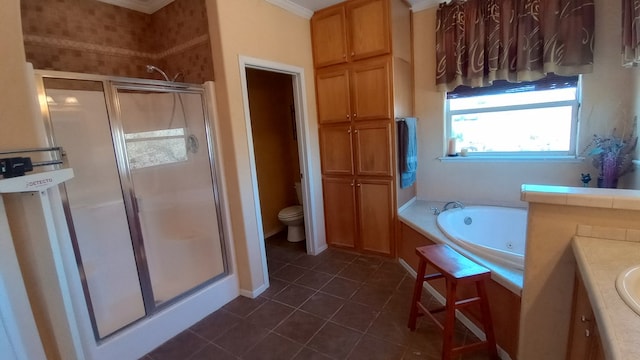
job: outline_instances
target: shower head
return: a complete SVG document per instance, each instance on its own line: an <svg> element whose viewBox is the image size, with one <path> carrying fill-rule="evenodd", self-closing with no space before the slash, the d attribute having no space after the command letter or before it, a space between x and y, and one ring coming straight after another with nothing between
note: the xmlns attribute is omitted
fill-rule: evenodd
<svg viewBox="0 0 640 360"><path fill-rule="evenodd" d="M184 74L181 72L179 72L173 77L172 82L176 82L178 79L182 79L184 82Z"/></svg>
<svg viewBox="0 0 640 360"><path fill-rule="evenodd" d="M171 81L165 72L163 71L159 68L153 65L146 65L146 70L148 73L152 73L155 71L159 72L164 78L167 82L169 82Z"/></svg>

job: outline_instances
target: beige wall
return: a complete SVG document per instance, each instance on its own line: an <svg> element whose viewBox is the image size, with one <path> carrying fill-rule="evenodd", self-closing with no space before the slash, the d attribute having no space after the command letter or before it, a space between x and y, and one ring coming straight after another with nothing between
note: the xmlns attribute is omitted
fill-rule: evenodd
<svg viewBox="0 0 640 360"><path fill-rule="evenodd" d="M3 9L0 13L0 31L3 35L0 39L0 52L2 56L0 62L0 84L4 84L0 88L0 132L2 136L0 140L0 150L30 147L44 145L43 141L35 130L36 117L33 111L32 102L25 65L25 53L23 43L20 14L19 0L3 1Z"/></svg>
<svg viewBox="0 0 640 360"><path fill-rule="evenodd" d="M580 173L590 172L593 178L597 178L597 171L586 161L579 163L555 162L442 162L437 159L444 153L444 94L435 89L435 35L436 7L414 13L415 94L416 116L420 117L419 128L419 137L418 198L438 201L460 200L474 203L501 204L524 206L520 199L520 187L522 183L580 186ZM630 121L633 116L635 96L632 78L638 78L638 69L626 69L621 67L620 52L620 3L596 0L596 36L594 73L583 76L583 96L582 123L580 127L580 138L584 140L578 146L579 151L594 133L608 134L615 127L621 128L623 120Z"/></svg>
<svg viewBox="0 0 640 360"><path fill-rule="evenodd" d="M261 267L261 246L258 241L260 230L257 225L251 180L251 172L238 56L242 55L299 67L304 69L305 74L308 112L307 117L310 137L307 141L312 149L318 149L316 110L314 95L313 70L309 20L292 14L263 0L207 0L206 4L208 11L216 80L217 99L223 143L225 168L227 169L227 184L239 277L241 290L255 290L267 282ZM318 152L311 154L310 162L315 169L315 173L320 174ZM318 190L321 188L320 179L311 179Z"/></svg>
<svg viewBox="0 0 640 360"><path fill-rule="evenodd" d="M0 84L4 84L0 88L0 150L7 150L43 146L42 129L35 126L37 118L34 111L31 91L29 87L30 78L26 71L25 54L23 44L19 5L19 0L3 1L2 11L0 11L0 37ZM56 358L57 354L52 338L49 336L42 339L47 345L47 357ZM12 201L5 201L7 213L13 214L21 212L21 206ZM28 232L28 228L14 222L10 224L12 233L17 232L21 233ZM38 289L28 288L27 292L31 293Z"/></svg>
<svg viewBox="0 0 640 360"><path fill-rule="evenodd" d="M284 229L284 225L279 221L278 216L279 211L288 206L297 204L294 182L299 181L299 171L297 142L294 138L293 118L290 109L294 102L293 96L292 79L290 75L253 69L248 69L247 74L247 79L253 143L259 191L263 230L265 238L274 234Z"/></svg>

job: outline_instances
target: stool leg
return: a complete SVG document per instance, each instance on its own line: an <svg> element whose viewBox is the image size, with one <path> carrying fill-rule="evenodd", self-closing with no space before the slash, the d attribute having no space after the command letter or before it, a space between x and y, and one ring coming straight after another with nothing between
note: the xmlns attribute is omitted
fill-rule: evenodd
<svg viewBox="0 0 640 360"><path fill-rule="evenodd" d="M446 295L445 318L443 333L443 337L442 360L448 360L452 359L453 338L455 323L455 314L456 292L456 282L447 280L446 281Z"/></svg>
<svg viewBox="0 0 640 360"><path fill-rule="evenodd" d="M415 331L416 326L416 322L418 314L418 308L417 303L421 301L421 297L424 278L426 271L426 260L421 257L420 260L417 273L416 280L414 287L414 291L411 304L408 326L411 331Z"/></svg>
<svg viewBox="0 0 640 360"><path fill-rule="evenodd" d="M484 281L477 281L476 284L478 295L481 299L480 303L481 307L481 311L482 321L486 338L488 349L489 354L492 359L498 359L496 343L493 326L487 294Z"/></svg>

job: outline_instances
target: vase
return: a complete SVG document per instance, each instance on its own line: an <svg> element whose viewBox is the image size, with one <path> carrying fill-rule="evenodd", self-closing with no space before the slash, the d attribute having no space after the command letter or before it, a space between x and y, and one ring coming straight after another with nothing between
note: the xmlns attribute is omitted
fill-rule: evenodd
<svg viewBox="0 0 640 360"><path fill-rule="evenodd" d="M607 152L602 155L601 172L598 178L598 187L603 188L617 188L618 176L618 163L617 154L613 152Z"/></svg>
<svg viewBox="0 0 640 360"><path fill-rule="evenodd" d="M598 177L597 182L598 189L599 188L617 188L618 182L618 178L616 177L605 178L603 177Z"/></svg>

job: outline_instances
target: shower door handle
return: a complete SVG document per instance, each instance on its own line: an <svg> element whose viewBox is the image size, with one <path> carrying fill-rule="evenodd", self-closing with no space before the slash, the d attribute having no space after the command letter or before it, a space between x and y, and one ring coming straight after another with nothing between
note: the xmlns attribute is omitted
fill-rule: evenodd
<svg viewBox="0 0 640 360"><path fill-rule="evenodd" d="M133 199L133 205L134 209L133 209L135 213L140 213L140 207L142 203L142 199L141 199L136 196L135 196L131 198Z"/></svg>

